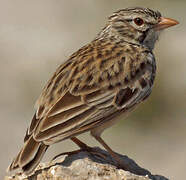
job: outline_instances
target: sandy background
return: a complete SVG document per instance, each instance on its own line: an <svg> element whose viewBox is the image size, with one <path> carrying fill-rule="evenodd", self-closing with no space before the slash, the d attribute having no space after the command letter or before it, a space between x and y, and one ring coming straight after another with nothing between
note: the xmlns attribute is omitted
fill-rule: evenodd
<svg viewBox="0 0 186 180"><path fill-rule="evenodd" d="M156 46L155 51L158 69L154 88L152 94L148 100L126 119L121 119L120 123L105 131L103 135L106 142L116 151L127 155L132 158L139 164L148 169L155 174L160 174L175 180L183 179L185 175L186 153L186 42L186 0L158 0L154 1L146 0L70 0L34 0L30 1L20 0L0 0L0 106L0 179L5 175L5 170L12 159L21 147L25 131L31 119L34 112L34 104L42 89L46 82L60 63L66 60L68 56L82 46L91 41L105 24L106 17L116 10L131 6L143 6L152 8L161 12L164 16L174 18L180 21L180 25L169 29L164 32ZM51 147L44 158L48 160L58 153L78 148L67 140ZM80 138L91 145L98 146L97 142L86 133Z"/></svg>

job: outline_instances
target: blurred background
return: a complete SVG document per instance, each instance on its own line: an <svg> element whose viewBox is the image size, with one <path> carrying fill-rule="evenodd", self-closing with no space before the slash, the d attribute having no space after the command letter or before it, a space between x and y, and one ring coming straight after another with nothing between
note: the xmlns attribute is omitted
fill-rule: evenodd
<svg viewBox="0 0 186 180"><path fill-rule="evenodd" d="M185 177L186 155L186 64L186 0L158 0L154 1L146 0L88 0L84 1L76 0L34 0L30 1L20 0L0 0L0 80L1 84L0 91L0 116L1 120L0 131L0 178L3 178L6 169L13 157L17 154L23 143L23 139L26 129L30 122L34 113L34 104L47 80L49 79L59 64L66 60L72 53L87 43L91 41L106 23L106 17L114 11L122 8L134 6L142 6L151 8L155 10L159 10L163 15L180 21L180 25L171 28L162 33L160 40L156 45L155 52L157 63L157 75L152 95L145 103L141 104L139 108L125 120L123 119L117 124L103 133L104 140L117 152L125 154L136 161L139 165L149 170L155 174L160 174L175 180L183 179ZM52 146L45 155L44 160L49 160L58 153L78 148L68 140ZM79 137L92 146L101 146L88 134Z"/></svg>

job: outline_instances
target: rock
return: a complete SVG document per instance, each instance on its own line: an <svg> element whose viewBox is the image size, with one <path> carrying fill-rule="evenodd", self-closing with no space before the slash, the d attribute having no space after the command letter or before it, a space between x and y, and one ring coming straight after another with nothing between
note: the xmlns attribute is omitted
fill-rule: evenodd
<svg viewBox="0 0 186 180"><path fill-rule="evenodd" d="M47 163L41 163L31 175L27 176L22 173L18 173L12 176L6 176L4 180L23 180L21 179L28 180L66 180L151 180L169 180L163 176L157 175L153 175L147 170L138 166L133 160L123 155L119 155L122 161L124 161L128 168L124 170L116 167L114 162L110 155L105 151L98 148L94 148L96 153L92 153L85 151L77 151L69 155L63 155L52 161Z"/></svg>

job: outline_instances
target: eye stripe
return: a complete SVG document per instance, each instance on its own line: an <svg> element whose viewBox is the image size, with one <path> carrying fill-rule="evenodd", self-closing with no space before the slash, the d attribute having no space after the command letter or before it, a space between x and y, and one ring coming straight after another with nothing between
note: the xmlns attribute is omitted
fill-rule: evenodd
<svg viewBox="0 0 186 180"><path fill-rule="evenodd" d="M129 22L133 21L133 19L126 19L127 22Z"/></svg>
<svg viewBox="0 0 186 180"><path fill-rule="evenodd" d="M145 22L146 24L151 25L155 25L156 23L149 22Z"/></svg>

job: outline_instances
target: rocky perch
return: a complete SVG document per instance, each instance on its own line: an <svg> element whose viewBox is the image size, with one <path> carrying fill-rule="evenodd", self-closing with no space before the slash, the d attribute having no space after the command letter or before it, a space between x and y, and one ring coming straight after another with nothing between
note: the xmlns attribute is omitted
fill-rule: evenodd
<svg viewBox="0 0 186 180"><path fill-rule="evenodd" d="M121 159L127 163L128 169L125 170L119 169L116 167L114 162L110 155L105 151L99 148L94 148L100 155L100 153L106 158L103 158L99 155L93 154L86 151L78 151L70 155L63 155L52 161L47 163L41 163L33 173L32 175L26 176L20 173L18 173L12 176L6 176L4 180L22 180L20 179L29 180L167 180L169 179L159 175L153 175L147 170L138 166L134 161L126 156L120 155Z"/></svg>

